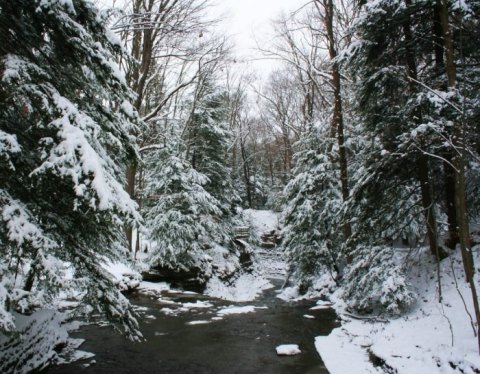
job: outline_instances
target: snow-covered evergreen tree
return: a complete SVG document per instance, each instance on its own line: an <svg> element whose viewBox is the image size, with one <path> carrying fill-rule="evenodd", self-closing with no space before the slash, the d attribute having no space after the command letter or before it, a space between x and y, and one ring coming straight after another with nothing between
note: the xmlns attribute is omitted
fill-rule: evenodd
<svg viewBox="0 0 480 374"><path fill-rule="evenodd" d="M185 159L183 142L180 138L173 135L168 140L164 147L150 154L146 164L151 166L147 169L146 182L147 180L146 192L149 199L146 214L147 226L151 232L150 239L156 242L150 254L150 261L152 265L166 267L176 270L187 270L201 261L206 247L211 246L219 230L218 219L221 215L220 204L205 188L209 181L207 177L193 168L190 162Z"/></svg>
<svg viewBox="0 0 480 374"><path fill-rule="evenodd" d="M409 240L413 243L421 241L426 235L425 226L420 202L420 196L414 175L410 180L403 179L396 174L404 165L399 164L395 156L391 157L388 153L382 154L380 144L374 145L375 141L370 141L368 145L364 142L365 148L360 155L360 160L364 163L353 173L356 183L352 189L351 196L344 209L352 219L356 229L355 234L352 239L352 244L373 245L384 245Z"/></svg>
<svg viewBox="0 0 480 374"><path fill-rule="evenodd" d="M228 164L229 152L233 142L233 135L227 120L227 105L226 94L218 89L211 83L207 82L200 99L196 103L190 127L190 134L187 140L190 144L190 157L193 168L208 178L205 189L220 202L220 206L225 224L230 219L240 201L238 194L233 185L231 168Z"/></svg>
<svg viewBox="0 0 480 374"><path fill-rule="evenodd" d="M365 313L379 313L386 312L392 315L398 315L405 311L416 302L416 295L413 293L412 288L406 278L404 269L395 258L395 249L387 246L370 246L358 245L352 253L354 260L345 275L343 281L343 292L342 296L349 307L358 312Z"/></svg>
<svg viewBox="0 0 480 374"><path fill-rule="evenodd" d="M0 91L0 329L9 331L15 328L11 310L24 311L43 304L56 291L70 287L83 296L81 304L86 312L104 313L110 320L119 322L123 330L132 338L138 337L137 325L130 306L101 265L105 258L119 258L126 249L122 225L141 221L136 206L125 191L123 177L126 163L137 155L129 134L138 119L129 102L132 97L124 78L113 61L113 55L120 51L120 47L106 28L104 18L89 0L21 0L17 1L1 0L0 5L0 66L1 82ZM64 280L65 267L73 268L73 280Z"/></svg>
<svg viewBox="0 0 480 374"><path fill-rule="evenodd" d="M470 125L475 111L470 110L472 103L478 100L478 85L471 75L475 69L465 67L477 60L472 52L470 41L476 32L472 16L478 5L474 2L450 9L455 15L455 37L462 51L464 63L457 62L462 76L469 77L463 81L464 93L445 92L447 81L444 71L445 62L439 6L436 1L416 2L367 1L363 4L357 17L355 28L358 39L353 42L347 53L352 55L348 61L357 78L358 112L372 142L381 147L377 152L366 153L366 167L373 175L367 178L383 187L371 188L371 200L375 206L379 190L391 192L396 189L398 197L385 215L390 225L396 225L393 212L408 193L411 198L418 189L417 202L422 209L410 209L409 216L418 222L417 214L423 214L425 230L428 234L431 252L441 258L442 250L437 251L441 242L438 238L442 228L437 222L436 217L445 212L448 220L450 239L454 248L456 224L453 192L455 188L453 179L452 158L455 152L452 147L452 125L461 117L464 127L472 136L468 142L473 155L475 146L471 140L475 139L477 131ZM361 198L369 198L364 194Z"/></svg>
<svg viewBox="0 0 480 374"><path fill-rule="evenodd" d="M405 269L400 257L395 257L396 245L401 245L402 241L407 241L412 246L417 245L425 236L425 229L422 217L418 191L412 186L401 184L393 184L385 189L381 179L386 176L366 168L362 168L357 172L358 182L352 192L352 197L346 205L348 216L353 218L355 233L349 244L353 249L350 254L351 262L345 267L341 284L343 292L343 297L350 308L361 313L379 313L386 312L390 314L397 315L407 310L415 301L415 295L405 275ZM379 164L371 168L386 166Z"/></svg>
<svg viewBox="0 0 480 374"><path fill-rule="evenodd" d="M342 246L339 215L342 204L342 198L340 190L339 171L336 161L335 139L324 137L325 131L313 126L311 130L306 132L296 146L300 148L295 154L295 162L294 177L286 187L284 191L284 197L286 204L284 212L284 239L283 244L296 279L305 290L310 286L313 279L326 272L336 279L337 260L339 260Z"/></svg>
<svg viewBox="0 0 480 374"><path fill-rule="evenodd" d="M378 311L382 309L398 315L415 301L404 275L404 271L391 246L400 238L413 238L420 241L427 235L431 251L438 261L445 253L441 250L439 236L440 228L436 218L445 213L450 227L454 229L455 214L448 207L453 205L453 195L448 193L453 183L451 164L452 151L451 130L454 119L452 107L458 100L457 94L442 92L442 87L447 87L444 72L444 52L441 41L442 35L437 2L416 2L366 1L357 16L355 28L357 38L346 53L352 55L348 62L357 78L356 83L357 108L363 128L363 135L367 141L363 157L363 166L356 171L356 183L347 206L348 216L354 218L355 234L352 241L355 246L351 263L346 270L343 286L345 299L358 311Z"/></svg>

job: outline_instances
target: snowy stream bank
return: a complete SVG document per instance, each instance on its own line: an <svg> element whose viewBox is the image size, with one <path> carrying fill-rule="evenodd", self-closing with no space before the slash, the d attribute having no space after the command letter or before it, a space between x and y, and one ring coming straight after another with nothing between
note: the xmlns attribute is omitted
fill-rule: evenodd
<svg viewBox="0 0 480 374"><path fill-rule="evenodd" d="M476 339L467 309L472 316L473 308L469 286L465 281L460 251L453 252L440 263L442 298L440 303L437 281L436 265L426 248L418 248L409 254L409 269L408 276L414 286L418 301L410 312L398 318L377 318L363 319L353 318L346 313L344 304L338 295L334 295L335 308L342 319L342 326L334 330L330 335L316 338L316 346L331 374L382 373L411 374L454 374L467 373L472 374L480 372L480 358ZM476 264L480 263L480 245L473 248ZM475 283L479 284L478 271ZM347 356L348 360L342 359Z"/></svg>

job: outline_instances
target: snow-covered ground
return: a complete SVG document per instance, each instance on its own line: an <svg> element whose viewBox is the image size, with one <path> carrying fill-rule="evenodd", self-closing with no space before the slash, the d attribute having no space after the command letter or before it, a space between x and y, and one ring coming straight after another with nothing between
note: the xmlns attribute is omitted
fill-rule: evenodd
<svg viewBox="0 0 480 374"><path fill-rule="evenodd" d="M217 278L213 278L208 282L205 294L210 296L232 301L240 302L251 301L255 299L262 291L274 287L271 283L260 274L256 273L253 274L249 273L243 273L229 286Z"/></svg>
<svg viewBox="0 0 480 374"><path fill-rule="evenodd" d="M316 347L330 373L335 374L380 373L391 372L401 374L480 373L480 358L471 318L474 314L469 287L465 280L459 249L441 263L441 286L443 299L440 304L437 284L436 265L426 249L421 249L409 257L409 277L416 289L418 301L413 310L400 318L392 319L360 320L348 315L338 294L333 296L334 306L343 321L341 327L334 330L329 336L316 338ZM474 250L477 267L479 263L479 245ZM479 284L477 276L475 284Z"/></svg>
<svg viewBox="0 0 480 374"><path fill-rule="evenodd" d="M279 217L279 213L274 212L270 210L261 210L245 209L242 213L244 219L249 225L255 238L260 239L261 235L276 230L280 229Z"/></svg>
<svg viewBox="0 0 480 374"><path fill-rule="evenodd" d="M263 241L262 239L262 235L274 232L280 236L282 227L279 218L279 213L268 210L259 210L247 209L242 212L245 222L251 227L251 236L255 244L261 245ZM285 279L288 271L286 260L279 248L276 246L272 248L263 248L259 247L255 248L255 252L256 258L255 265L258 272L264 275L265 278L272 279Z"/></svg>
<svg viewBox="0 0 480 374"><path fill-rule="evenodd" d="M273 287L269 280L271 278L284 277L286 270L286 265L284 259L279 258L279 253L276 248L266 250L255 246L257 243L261 243L261 236L280 229L278 214L272 211L266 210L257 210L247 209L242 212L243 220L250 228L251 232L251 242L249 242L253 249L254 266L251 272L243 272L228 283L214 277L208 283L204 294L226 300L238 302L243 302L255 300L262 291ZM221 258L214 258L214 263L220 268L228 267L228 264L224 264L225 260Z"/></svg>

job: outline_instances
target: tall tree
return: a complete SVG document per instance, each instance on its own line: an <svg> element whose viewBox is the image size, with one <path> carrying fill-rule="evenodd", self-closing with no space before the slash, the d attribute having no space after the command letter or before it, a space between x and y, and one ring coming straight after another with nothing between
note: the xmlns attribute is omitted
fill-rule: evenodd
<svg viewBox="0 0 480 374"><path fill-rule="evenodd" d="M419 207L423 208L424 228L428 235L430 250L439 262L446 253L441 248L436 215L444 209L448 215L450 238L454 240L455 224L463 231L464 241L468 240L468 224L465 207L466 154L476 157L474 143L468 141L465 135L468 130L472 140L476 138L474 127L458 125L471 122L474 111L469 110L471 103L477 100L476 80L463 82L470 97L459 95L455 80L455 69L461 67L462 73L469 77L472 72L471 67L453 58L455 36L460 43L457 47L460 55L470 62L476 61L475 53L468 47L476 22L460 22L465 15L470 20L475 5L470 4L458 9L436 1L416 2L407 0L399 3L385 2L365 2L355 27L358 38L345 53L354 57L349 60L358 76L358 109L362 116L366 132L376 147L367 155L364 172L353 192L351 202L360 211L369 212L366 216L381 215L389 227L397 226L397 234L401 232L398 222L407 221L414 222L418 220ZM375 244L372 238L381 237L384 225L380 225L376 235L371 233L364 243ZM449 12L454 12L456 36L449 29ZM445 185L447 203L441 204L439 198ZM361 217L357 216L358 232L366 228ZM457 215L452 215L452 198L454 194ZM456 182L453 187L451 167L455 172L454 178ZM403 199L404 207L398 205ZM441 292L440 275L438 281Z"/></svg>
<svg viewBox="0 0 480 374"><path fill-rule="evenodd" d="M175 271L189 270L193 267L198 266L204 255L204 249L212 244L219 230L217 220L221 215L220 202L204 189L209 180L205 175L195 170L185 156L185 147L181 138L176 134L172 133L168 142L164 147L148 154L146 162L148 166L146 178L147 182L146 189L149 199L146 211L147 224L151 231L150 238L157 243L150 254L150 261L152 265L170 268Z"/></svg>
<svg viewBox="0 0 480 374"><path fill-rule="evenodd" d="M204 81L201 95L198 99L190 122L186 141L189 146L190 157L193 168L206 176L208 181L204 188L220 202L224 221L228 221L234 211L235 206L241 202L233 186L230 167L228 163L228 152L233 142L233 135L227 121L228 108L225 93L206 77Z"/></svg>
<svg viewBox="0 0 480 374"><path fill-rule="evenodd" d="M345 215L340 215L343 205L349 198L348 161L347 157L348 149L345 132L351 118L350 112L348 85L344 85L346 74L342 74L337 51L342 48L350 37L345 19L349 19L352 10L350 5L341 1L337 8L332 1L312 1L304 10L303 14L293 16L287 21L283 21L282 36L285 42L277 46L277 54L283 57L299 77L304 77L305 81L298 84L313 85L311 108L306 134L297 145L299 153L294 157L297 163L292 181L284 191L287 201L285 210L286 234L285 248L290 254L291 262L294 267L300 264L300 272L304 278L318 275L320 268L328 268L336 280L341 275L346 264L350 261L351 257L346 245L352 233L350 219ZM336 227L342 227L343 241L334 240ZM310 254L301 262L302 253ZM339 8L345 9L345 14L340 12ZM350 147L356 140L350 139Z"/></svg>
<svg viewBox="0 0 480 374"><path fill-rule="evenodd" d="M327 118L322 126L311 127L310 131L304 133L296 145L294 176L284 190L285 207L283 220L285 225L283 246L287 254L294 277L304 291L310 288L314 279L323 273L330 275L330 282L337 281L341 259L341 247L342 241L339 241L337 232L342 204L338 166L335 153L331 143L335 140L327 136L330 131Z"/></svg>
<svg viewBox="0 0 480 374"><path fill-rule="evenodd" d="M340 174L341 189L343 201L347 201L349 197L347 155L346 157L344 115L342 92L342 85L339 65L337 58L338 41L334 34L335 32L335 8L332 0L316 0L314 3L319 14L322 16L326 34L326 42L330 59L331 71L331 83L333 91L333 107L332 126L331 133L337 137ZM349 220L347 219L342 223L344 239L348 240L352 233L352 229ZM347 260L350 261L350 255Z"/></svg>
<svg viewBox="0 0 480 374"><path fill-rule="evenodd" d="M475 271L473 256L471 250L469 222L466 198L466 153L468 148L466 124L464 124L465 116L463 112L457 114L457 118L454 119L452 134L452 145L455 149L453 159L455 188L454 197L456 212L456 220L458 227L458 234L467 281L469 282L476 317L478 346L480 353L480 309L474 277ZM464 101L458 89L454 41L452 27L449 23L450 16L449 11L449 3L445 0L441 0L440 19L442 26L445 56L445 72L448 84L448 91L454 99L456 95L459 102ZM462 27L461 23L463 14L460 12L459 16L460 22L459 28ZM480 23L477 21L475 26L479 27ZM469 14L466 11L468 19ZM477 5L476 10L480 7Z"/></svg>
<svg viewBox="0 0 480 374"><path fill-rule="evenodd" d="M103 312L110 320L117 321L131 338L140 337L132 308L102 266L104 259L120 259L126 248L122 230L124 224L136 225L140 220L135 204L124 190L124 167L138 156L133 139L129 134L135 129L138 118L129 101L134 98L114 60L114 55L121 51L120 46L107 30L104 19L91 2L82 0L63 1L1 0L0 5L0 59L2 84L0 88L0 249L0 312L2 329L11 330L13 326L12 310L24 310L34 303L67 287L81 292L85 312ZM64 282L62 276L66 266L73 268L73 282Z"/></svg>
<svg viewBox="0 0 480 374"><path fill-rule="evenodd" d="M441 139L434 133L439 129L428 125L434 120L434 101L427 90L417 83L420 79L426 79L430 73L428 64L423 70L423 76L419 76L419 67L426 60L425 53L432 46L420 44L429 34L429 28L419 23L420 19L411 17L412 8L429 15L430 8L417 4L413 4L408 0L403 4L378 3L374 6L384 12L376 12L371 9L362 16L361 21L357 24L361 46L357 50L353 64L360 73L358 108L372 136L378 136L381 140L385 156L382 162L411 164L412 170L402 167L393 166L374 169L378 172L397 173L395 178L384 178L386 184L395 180L403 180L405 184L417 184L421 193L420 203L423 208L431 253L440 260L445 254L439 249L434 185L430 171L436 161L427 157L428 154L437 154L441 146ZM415 170L415 175L410 171Z"/></svg>
<svg viewBox="0 0 480 374"><path fill-rule="evenodd" d="M147 125L137 134L142 146L148 145L151 139L151 135L158 132L158 123L164 116L166 109L176 96L194 82L196 78L196 65L203 55L209 52L211 47L206 37L202 39L203 34L211 23L205 19L205 11L209 2L203 0L130 0L126 3L124 15L115 21L112 29L119 33L126 48L131 51L131 58L121 58L121 64L126 73L128 83L136 94L134 107L140 114ZM132 198L136 198L135 186L138 182L138 166L135 162L127 167L127 190ZM133 242L132 227L127 227L126 233L131 248ZM191 34L197 36L192 42Z"/></svg>

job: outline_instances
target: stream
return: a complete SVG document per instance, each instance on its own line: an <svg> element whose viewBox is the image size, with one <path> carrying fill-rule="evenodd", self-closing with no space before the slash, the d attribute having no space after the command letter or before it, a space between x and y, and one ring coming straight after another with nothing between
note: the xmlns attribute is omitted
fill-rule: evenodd
<svg viewBox="0 0 480 374"><path fill-rule="evenodd" d="M102 327L92 324L81 327L72 337L86 339L80 349L96 354L93 358L82 360L66 365L54 366L47 370L48 374L106 373L185 374L317 374L328 373L314 345L315 336L327 335L339 325L335 312L331 309L310 309L317 304L312 300L288 302L276 297L287 277L285 261L281 252L271 247L255 247L253 272L270 281L273 287L260 293L253 302L234 302L189 292L156 289L151 292L147 290L130 294L129 299L138 308L140 329L146 340L139 343L130 342L110 327ZM275 236L270 238L263 233L276 233L278 218L276 214L268 211L252 211L251 224L258 241L275 243ZM276 347L284 344L297 344L302 353L292 356L277 356ZM252 291L257 287L251 283ZM241 311L249 313L232 313Z"/></svg>
<svg viewBox="0 0 480 374"><path fill-rule="evenodd" d="M286 302L276 297L279 285L273 280L276 287L265 291L253 302L235 303L191 293L163 293L161 298L137 293L130 297L131 302L138 307L141 315L140 328L146 340L140 343L132 343L110 328L93 325L83 326L73 337L86 339L81 349L96 354L93 358L78 361L71 364L52 367L46 371L50 374L59 373L180 373L184 374L231 373L276 373L328 373L323 364L314 346L314 336L327 335L337 325L335 312L331 309L309 310L315 305L315 301ZM295 356L277 356L275 349L280 344L298 344L302 353ZM253 306L258 307L252 312L219 316L218 311L232 305L236 307ZM199 308L190 305L199 302Z"/></svg>

